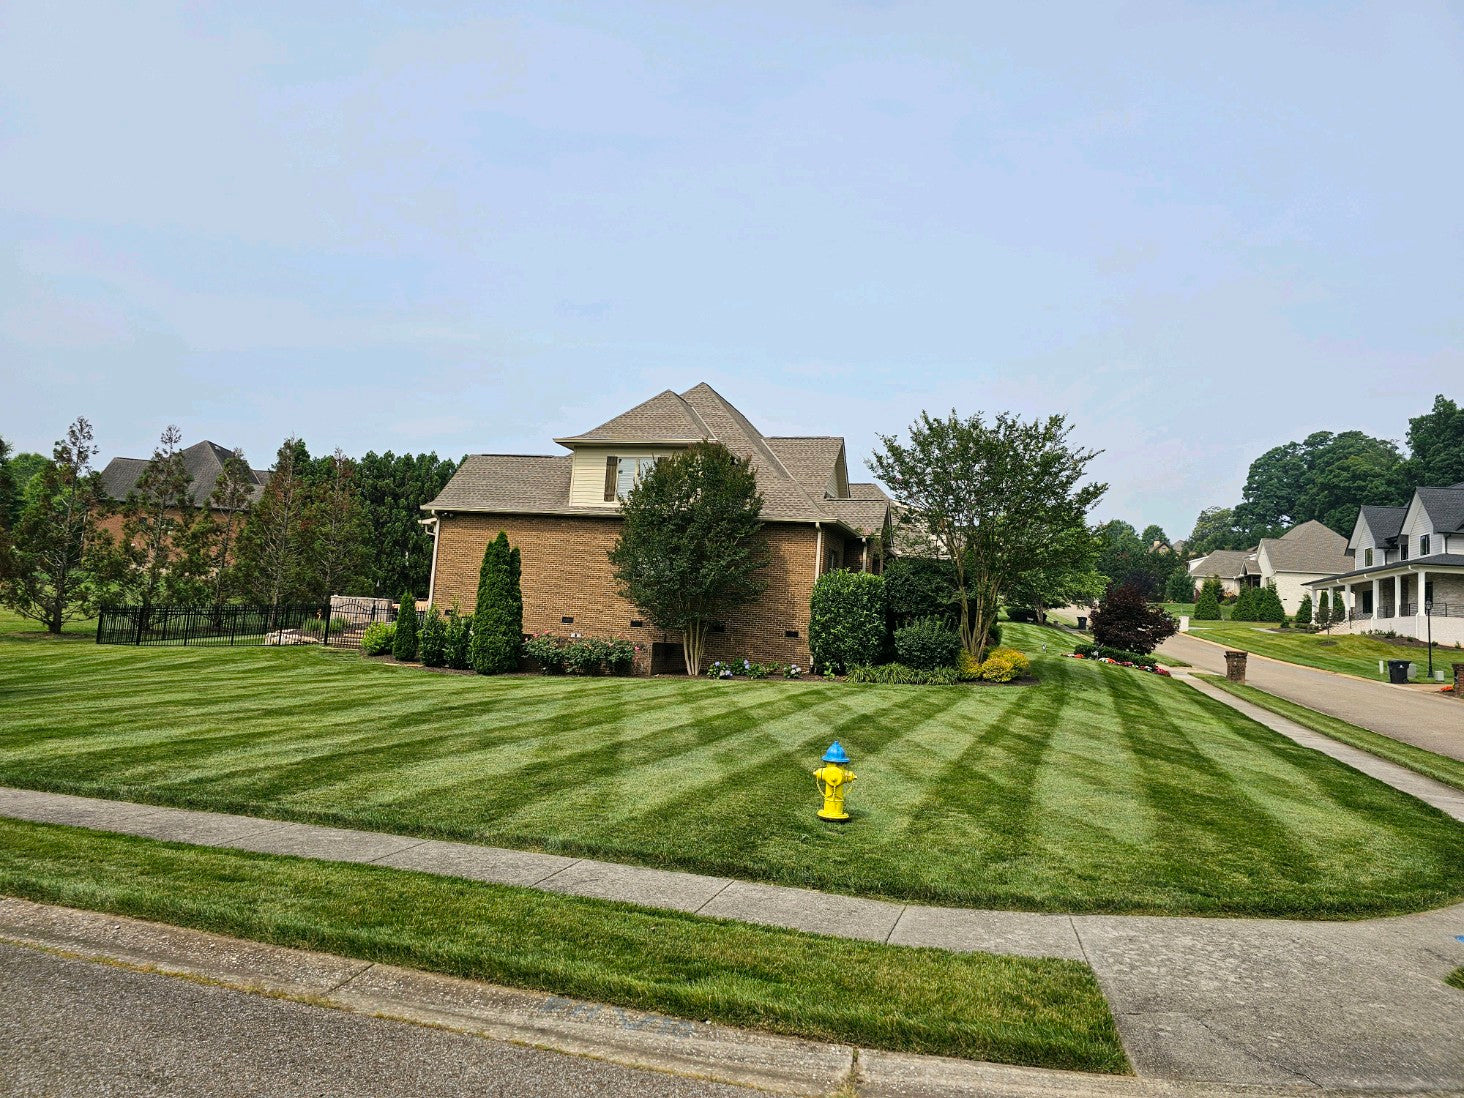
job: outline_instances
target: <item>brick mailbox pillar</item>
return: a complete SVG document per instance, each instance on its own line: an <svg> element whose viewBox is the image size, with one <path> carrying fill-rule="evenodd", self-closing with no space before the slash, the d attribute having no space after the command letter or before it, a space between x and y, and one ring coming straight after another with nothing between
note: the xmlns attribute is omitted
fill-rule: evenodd
<svg viewBox="0 0 1464 1098"><path fill-rule="evenodd" d="M1226 676L1229 681L1243 684L1245 680L1247 653L1242 651L1235 651L1227 650L1225 654L1226 664Z"/></svg>
<svg viewBox="0 0 1464 1098"><path fill-rule="evenodd" d="M1464 701L1464 663L1452 663L1453 670L1454 694L1454 698Z"/></svg>

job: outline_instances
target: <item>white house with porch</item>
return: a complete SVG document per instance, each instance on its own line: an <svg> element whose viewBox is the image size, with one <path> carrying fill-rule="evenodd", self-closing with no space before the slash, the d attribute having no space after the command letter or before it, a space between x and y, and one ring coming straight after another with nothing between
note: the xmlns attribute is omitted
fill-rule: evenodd
<svg viewBox="0 0 1464 1098"><path fill-rule="evenodd" d="M1402 636L1425 639L1431 634L1434 642L1449 645L1464 643L1464 487L1464 482L1447 488L1417 488L1407 508L1362 506L1348 545L1358 568L1307 583L1314 592L1341 592L1348 613L1346 622L1332 626L1335 631L1358 633L1390 631Z"/></svg>

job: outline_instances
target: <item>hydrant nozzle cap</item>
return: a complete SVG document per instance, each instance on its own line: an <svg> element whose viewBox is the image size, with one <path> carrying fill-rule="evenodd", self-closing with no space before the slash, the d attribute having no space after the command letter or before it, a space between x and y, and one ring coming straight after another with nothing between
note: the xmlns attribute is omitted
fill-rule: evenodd
<svg viewBox="0 0 1464 1098"><path fill-rule="evenodd" d="M822 758L822 761L839 765L847 764L850 760L845 750L837 739L826 752Z"/></svg>

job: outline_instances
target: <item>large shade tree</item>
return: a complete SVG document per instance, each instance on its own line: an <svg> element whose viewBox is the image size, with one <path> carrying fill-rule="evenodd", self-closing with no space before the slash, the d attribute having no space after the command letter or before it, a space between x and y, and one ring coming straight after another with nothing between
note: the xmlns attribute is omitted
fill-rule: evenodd
<svg viewBox="0 0 1464 1098"><path fill-rule="evenodd" d="M1430 411L1424 415L1410 419L1407 437L1411 453L1407 466L1408 486L1450 486L1464 481L1464 409L1442 395L1437 395Z"/></svg>
<svg viewBox="0 0 1464 1098"><path fill-rule="evenodd" d="M389 451L379 454L369 451L357 464L356 476L365 522L370 531L364 564L366 589L378 596L394 595L405 589L421 592L428 590L432 555L432 537L419 521L424 517L420 508L440 494L459 464L434 453L397 455Z"/></svg>
<svg viewBox="0 0 1464 1098"><path fill-rule="evenodd" d="M908 443L893 436L880 436L882 446L868 464L900 505L901 523L913 525L954 564L962 645L978 660L984 657L987 637L1003 600L1027 573L1060 566L1076 531L1085 529L1087 513L1107 489L1104 483L1081 483L1096 452L1070 445L1071 428L1061 415L1027 421L1005 412L988 420L982 413L961 419L955 412L937 419L924 412L910 428Z"/></svg>
<svg viewBox="0 0 1464 1098"><path fill-rule="evenodd" d="M751 464L719 443L703 442L657 461L623 499L621 534L609 555L620 594L641 609L656 627L682 634L686 671L693 676L700 672L709 626L756 599L766 587L761 574L770 557L759 535L762 500Z"/></svg>

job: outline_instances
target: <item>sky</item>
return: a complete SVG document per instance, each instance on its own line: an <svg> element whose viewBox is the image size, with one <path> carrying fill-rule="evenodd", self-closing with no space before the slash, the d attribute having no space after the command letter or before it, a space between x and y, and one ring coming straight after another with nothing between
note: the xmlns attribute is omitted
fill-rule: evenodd
<svg viewBox="0 0 1464 1098"><path fill-rule="evenodd" d="M244 451L261 468L289 433L314 451L541 452L662 390L710 382L767 434L844 434L854 480L882 434L901 434L922 410L1068 416L1109 492L1093 514L1186 534L1201 507L1238 501L1248 463L1268 447L1320 430L1358 429L1398 440L1438 392L1464 399L1463 6L1421 2L1364 4L552 3L9 4L0 9L0 437L45 453L77 414L92 419L103 457L148 455L164 425Z"/></svg>

